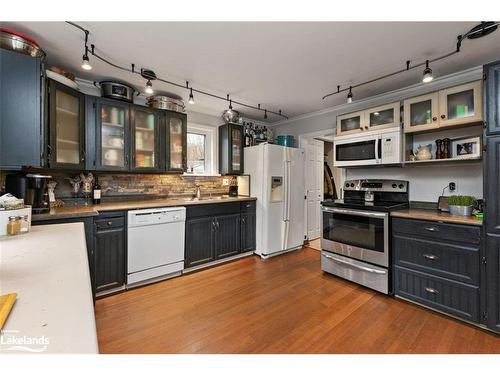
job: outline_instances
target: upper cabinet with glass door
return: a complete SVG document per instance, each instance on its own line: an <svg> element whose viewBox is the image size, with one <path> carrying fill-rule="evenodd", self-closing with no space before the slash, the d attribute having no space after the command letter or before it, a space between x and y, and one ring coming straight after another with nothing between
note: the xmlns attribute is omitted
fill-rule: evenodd
<svg viewBox="0 0 500 375"><path fill-rule="evenodd" d="M184 114L172 112L166 112L165 117L165 140L166 148L165 146L166 158L166 171L183 172L187 170L187 116Z"/></svg>
<svg viewBox="0 0 500 375"><path fill-rule="evenodd" d="M79 92L57 82L49 79L49 164L51 168L74 168L79 169L84 168L85 162L85 146L84 142L85 134L84 101L84 95Z"/></svg>
<svg viewBox="0 0 500 375"><path fill-rule="evenodd" d="M337 135L342 135L366 132L386 128L400 126L400 102L397 102L357 112L337 116Z"/></svg>
<svg viewBox="0 0 500 375"><path fill-rule="evenodd" d="M439 127L438 115L439 107L438 103L439 99L438 92L432 93L408 99L404 101L404 129L405 133L408 133L435 129Z"/></svg>
<svg viewBox="0 0 500 375"><path fill-rule="evenodd" d="M154 171L159 170L159 128L160 116L159 111L140 106L134 106L131 113L131 122L132 126L131 130L132 136L132 140L131 144L132 148L131 152L132 158L131 169L139 171Z"/></svg>
<svg viewBox="0 0 500 375"><path fill-rule="evenodd" d="M117 101L102 99L97 100L97 126L96 130L97 134L96 150L97 154L96 160L98 169L105 170L128 170L129 166L129 138L129 105Z"/></svg>
<svg viewBox="0 0 500 375"><path fill-rule="evenodd" d="M439 121L441 127L458 125L482 121L482 81L476 81L462 85L439 91L439 111L440 115Z"/></svg>
<svg viewBox="0 0 500 375"><path fill-rule="evenodd" d="M418 97L408 99L404 101L404 125L405 133L435 130L445 127L452 126L472 124L482 121L482 85L481 81L476 81L470 83L445 89Z"/></svg>

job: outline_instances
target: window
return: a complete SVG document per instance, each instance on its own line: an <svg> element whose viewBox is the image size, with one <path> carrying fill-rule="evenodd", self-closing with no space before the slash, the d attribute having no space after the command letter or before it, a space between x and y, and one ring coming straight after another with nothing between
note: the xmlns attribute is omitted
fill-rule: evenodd
<svg viewBox="0 0 500 375"><path fill-rule="evenodd" d="M217 162L217 128L215 127L188 123L187 130L187 175L215 175L218 173Z"/></svg>
<svg viewBox="0 0 500 375"><path fill-rule="evenodd" d="M199 174L206 174L205 146L206 140L206 135L202 134L193 133L187 132L187 165L188 173Z"/></svg>

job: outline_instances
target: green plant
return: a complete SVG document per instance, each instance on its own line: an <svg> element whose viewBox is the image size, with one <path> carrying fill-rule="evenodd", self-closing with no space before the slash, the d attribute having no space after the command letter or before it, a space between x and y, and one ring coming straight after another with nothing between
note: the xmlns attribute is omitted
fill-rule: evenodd
<svg viewBox="0 0 500 375"><path fill-rule="evenodd" d="M465 196L456 195L448 197L448 205L465 206L474 206L476 203L476 198L472 196Z"/></svg>

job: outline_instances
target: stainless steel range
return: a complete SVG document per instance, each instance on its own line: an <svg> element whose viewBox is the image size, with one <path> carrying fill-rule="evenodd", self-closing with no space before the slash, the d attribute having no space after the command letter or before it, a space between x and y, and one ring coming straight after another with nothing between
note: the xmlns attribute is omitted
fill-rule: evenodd
<svg viewBox="0 0 500 375"><path fill-rule="evenodd" d="M376 290L386 294L390 294L390 228L389 211L405 208L409 206L409 188L408 181L392 180L383 180L352 180L346 181L343 188L344 192L344 200L323 201L322 206L322 227L323 232L321 242L322 247L321 266L323 271L336 275Z"/></svg>

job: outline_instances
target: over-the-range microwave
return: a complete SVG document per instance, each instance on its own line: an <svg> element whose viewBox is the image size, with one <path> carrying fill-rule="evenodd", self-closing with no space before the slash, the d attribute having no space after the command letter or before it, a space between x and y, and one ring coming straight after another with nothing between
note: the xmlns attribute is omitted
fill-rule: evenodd
<svg viewBox="0 0 500 375"><path fill-rule="evenodd" d="M385 129L378 131L374 131L370 133L342 136L334 138L334 167L343 167L385 164L397 164L402 162L403 152L402 132L401 129Z"/></svg>

